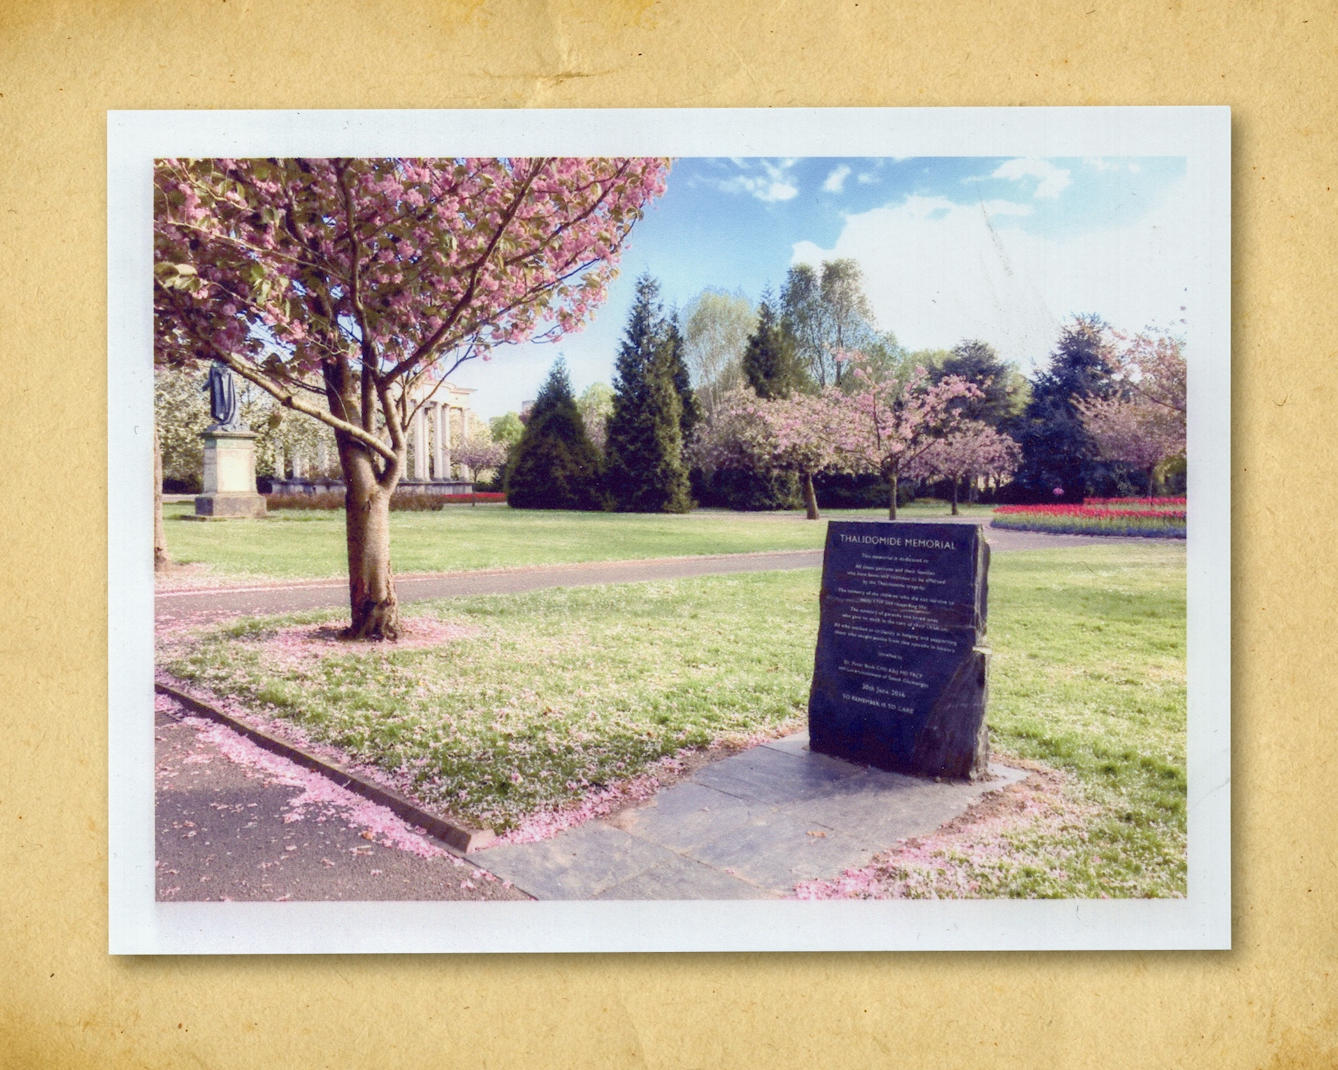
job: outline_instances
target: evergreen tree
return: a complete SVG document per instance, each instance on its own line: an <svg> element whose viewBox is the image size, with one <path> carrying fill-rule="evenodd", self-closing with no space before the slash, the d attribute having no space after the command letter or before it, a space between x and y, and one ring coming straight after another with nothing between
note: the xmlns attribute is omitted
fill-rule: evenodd
<svg viewBox="0 0 1338 1070"><path fill-rule="evenodd" d="M691 385L691 375L685 359L685 341L679 325L678 314L674 313L667 322L668 359L674 388L679 396L681 407L680 426L682 441L686 443L692 430L702 419L701 406Z"/></svg>
<svg viewBox="0 0 1338 1070"><path fill-rule="evenodd" d="M559 357L539 393L519 441L513 448L512 457L507 466L506 491L508 504L515 508L592 510L601 508L599 452L587 435L585 425L575 401L565 362Z"/></svg>
<svg viewBox="0 0 1338 1070"><path fill-rule="evenodd" d="M1021 414L1029 399L1026 381L1013 365L1001 359L988 343L978 340L963 340L929 370L931 380L937 382L950 375L964 378L979 389L983 396L959 399L955 406L965 419L976 420L998 429Z"/></svg>
<svg viewBox="0 0 1338 1070"><path fill-rule="evenodd" d="M749 339L742 360L742 367L748 383L761 399L785 398L807 386L808 380L803 366L796 353L794 341L784 329L772 306L769 295L764 294L759 310L757 327Z"/></svg>
<svg viewBox="0 0 1338 1070"><path fill-rule="evenodd" d="M804 366L797 354L794 340L783 326L769 294L764 292L759 308L756 327L748 339L741 361L741 369L746 381L761 398L783 398L798 390L806 389L811 384ZM708 479L699 479L702 498L712 503L743 511L763 511L795 508L800 500L800 480L795 472L781 469L721 468L714 471Z"/></svg>
<svg viewBox="0 0 1338 1070"><path fill-rule="evenodd" d="M607 485L617 509L624 511L649 512L685 512L691 507L688 478L682 454L683 403L674 381L674 349L670 328L663 317L657 282L646 274L637 280L637 292L617 358L613 411L607 423L606 456Z"/></svg>
<svg viewBox="0 0 1338 1070"><path fill-rule="evenodd" d="M1063 327L1049 368L1035 379L1028 408L1010 430L1022 448L1022 463L1014 481L1021 493L1034 499L1077 503L1087 495L1114 496L1127 488L1128 481L1119 467L1098 459L1098 452L1074 405L1074 399L1106 398L1116 390L1111 378L1110 345L1107 326L1098 316L1079 316Z"/></svg>

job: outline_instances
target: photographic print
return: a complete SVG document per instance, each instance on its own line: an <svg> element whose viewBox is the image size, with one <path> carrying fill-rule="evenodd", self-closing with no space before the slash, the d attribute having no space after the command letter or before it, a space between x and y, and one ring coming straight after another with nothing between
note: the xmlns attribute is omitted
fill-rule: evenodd
<svg viewBox="0 0 1338 1070"><path fill-rule="evenodd" d="M663 112L111 113L109 120L112 946L113 952L446 951L1229 947L1229 137L1225 108Z"/></svg>

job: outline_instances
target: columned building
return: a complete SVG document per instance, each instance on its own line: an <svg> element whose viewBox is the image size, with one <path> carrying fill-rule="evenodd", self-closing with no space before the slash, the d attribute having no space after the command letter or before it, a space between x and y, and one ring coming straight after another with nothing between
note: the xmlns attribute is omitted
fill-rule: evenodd
<svg viewBox="0 0 1338 1070"><path fill-rule="evenodd" d="M446 381L423 383L414 390L409 407L407 470L399 485L400 490L411 493L446 494L466 494L472 492L474 474L466 466L453 462L452 455L467 439L479 420L468 408L467 399L474 389L459 387ZM343 481L336 478L304 478L305 468L299 456L292 459L293 478L276 477L272 482L272 491L280 493L310 493L316 491L343 491ZM283 472L283 457L277 459L279 473Z"/></svg>
<svg viewBox="0 0 1338 1070"><path fill-rule="evenodd" d="M468 493L472 488L473 472L452 460L452 448L464 444L477 420L468 407L467 398L474 390L442 381L425 383L411 395L411 416L408 429L409 462L407 477L400 482L404 490L431 493Z"/></svg>

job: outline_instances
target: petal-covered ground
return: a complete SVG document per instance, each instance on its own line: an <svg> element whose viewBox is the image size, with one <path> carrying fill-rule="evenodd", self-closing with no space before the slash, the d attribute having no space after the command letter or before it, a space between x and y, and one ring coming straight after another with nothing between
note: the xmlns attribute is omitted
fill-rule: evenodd
<svg viewBox="0 0 1338 1070"><path fill-rule="evenodd" d="M385 808L261 748L222 725L187 714L173 699L156 697L156 767L157 898L164 901L275 900L399 900L524 899L523 893L456 857Z"/></svg>
<svg viewBox="0 0 1338 1070"><path fill-rule="evenodd" d="M931 836L907 838L874 858L868 866L847 870L839 879L802 882L796 889L797 899L999 898L1017 894L1024 884L1029 891L1040 885L1042 895L1072 895L1073 868L1099 866L1102 860L1078 849L1089 841L1088 824L1097 814L1097 807L1080 800L1069 777L1039 765L1010 760L1033 770L1026 780L990 794Z"/></svg>

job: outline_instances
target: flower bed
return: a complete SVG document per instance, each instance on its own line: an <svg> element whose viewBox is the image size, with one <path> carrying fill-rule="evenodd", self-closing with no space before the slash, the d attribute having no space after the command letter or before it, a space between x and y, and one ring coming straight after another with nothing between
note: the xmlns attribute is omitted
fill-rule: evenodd
<svg viewBox="0 0 1338 1070"><path fill-rule="evenodd" d="M1064 534L1174 538L1186 538L1186 499L1093 499L1078 505L1001 506L995 509L991 526L1002 529Z"/></svg>
<svg viewBox="0 0 1338 1070"><path fill-rule="evenodd" d="M1083 507L1096 506L1119 509L1154 509L1160 511L1184 510L1188 500L1184 497L1167 497L1161 498L1128 497L1124 498L1084 498Z"/></svg>
<svg viewBox="0 0 1338 1070"><path fill-rule="evenodd" d="M398 492L392 496L390 508L394 511L428 511L439 510L446 504L496 503L505 501L505 494L500 492L479 492L475 494L453 494L441 495L412 492ZM267 508L272 509L325 510L336 510L344 508L344 494L339 492L267 494Z"/></svg>

